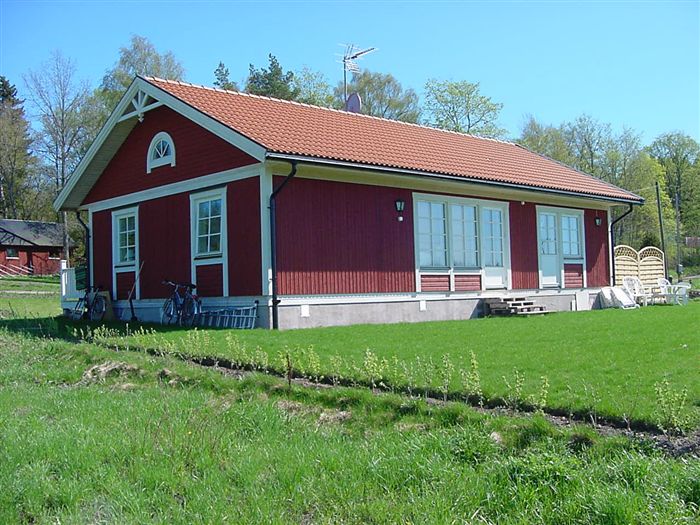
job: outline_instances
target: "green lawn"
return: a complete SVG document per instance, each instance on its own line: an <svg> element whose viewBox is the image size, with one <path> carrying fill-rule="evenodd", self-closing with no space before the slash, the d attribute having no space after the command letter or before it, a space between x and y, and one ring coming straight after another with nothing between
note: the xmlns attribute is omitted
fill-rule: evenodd
<svg viewBox="0 0 700 525"><path fill-rule="evenodd" d="M449 388L456 395L461 389L459 369L468 369L470 352L476 354L484 392L488 398L505 398L512 394L503 376L513 385L514 369L523 376L522 399L538 395L542 375L550 382L547 405L553 411L586 413L590 412L616 419L627 418L642 422L652 422L658 405L653 385L665 379L677 390L687 389L689 403L697 416L700 405L700 302L694 301L686 307L656 306L630 311L612 310L554 314L530 318L492 318L476 320L390 325L369 325L274 332L264 331L199 330L196 336L181 330L169 330L123 338L107 339L114 344L128 344L162 350L266 364L281 369L279 354L290 349L298 367L309 369L308 355L318 356L321 375L331 376L341 367L345 376L366 379L365 353L368 349L380 359L386 358L385 382L406 383L406 378L394 363L408 363L414 374L417 388L431 380L433 389L439 386L443 355L455 368ZM431 373L426 364L429 360L436 369ZM314 352L299 352L311 346Z"/></svg>
<svg viewBox="0 0 700 525"><path fill-rule="evenodd" d="M126 351L116 352L92 345L13 334L3 329L0 333L0 523L171 523L392 523L691 524L700 521L700 462L691 458L671 459L649 445L622 438L601 438L586 427L556 428L540 417L518 418L480 414L460 402L437 406L396 394L373 395L366 389L285 387L281 379L253 373L241 380L175 360ZM110 361L134 367L96 382L81 379L86 369ZM290 332L269 337L298 337ZM260 339L265 334L245 334Z"/></svg>
<svg viewBox="0 0 700 525"><path fill-rule="evenodd" d="M21 291L36 291L49 292L58 294L60 291L60 281L58 276L17 276L15 277L0 277L0 291L6 290Z"/></svg>

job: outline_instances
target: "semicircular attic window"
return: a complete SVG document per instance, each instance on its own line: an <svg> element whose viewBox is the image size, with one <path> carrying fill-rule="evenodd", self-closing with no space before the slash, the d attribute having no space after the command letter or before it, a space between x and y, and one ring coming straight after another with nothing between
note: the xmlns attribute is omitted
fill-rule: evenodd
<svg viewBox="0 0 700 525"><path fill-rule="evenodd" d="M152 169L166 165L175 166L175 148L172 139L168 133L164 132L159 132L154 137L151 142L148 152L147 161L147 173L151 173Z"/></svg>

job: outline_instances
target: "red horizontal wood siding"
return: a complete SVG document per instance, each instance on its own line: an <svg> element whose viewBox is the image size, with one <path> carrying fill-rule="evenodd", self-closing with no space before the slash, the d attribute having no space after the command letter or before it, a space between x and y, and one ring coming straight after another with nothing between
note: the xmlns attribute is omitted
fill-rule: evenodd
<svg viewBox="0 0 700 525"><path fill-rule="evenodd" d="M583 268L582 264L564 264L564 282L565 288L583 288Z"/></svg>
<svg viewBox="0 0 700 525"><path fill-rule="evenodd" d="M278 281L281 294L323 294L415 292L414 250L411 190L298 178L291 181L279 195L277 209L278 259ZM405 201L404 220L399 222L394 202L397 198ZM283 177L274 177L275 187L282 182Z"/></svg>
<svg viewBox="0 0 700 525"><path fill-rule="evenodd" d="M421 274L421 292L446 292L450 291L450 279L449 275L441 275Z"/></svg>
<svg viewBox="0 0 700 525"><path fill-rule="evenodd" d="M528 202L523 205L520 201L511 201L509 206L512 286L513 289L538 289L539 283L536 204Z"/></svg>
<svg viewBox="0 0 700 525"><path fill-rule="evenodd" d="M241 296L260 295L262 291L261 283L262 277L260 218L260 182L258 176L230 183L227 188L228 246L229 296Z"/></svg>
<svg viewBox="0 0 700 525"><path fill-rule="evenodd" d="M139 205L139 251L140 261L143 265L139 283L142 299L169 297L173 288L160 283L166 279L178 282L191 282L190 235L190 202L188 194L178 194L144 202Z"/></svg>
<svg viewBox="0 0 700 525"><path fill-rule="evenodd" d="M204 297L219 297L223 295L223 268L222 264L213 264L209 265L200 265L196 267L196 281L197 287L196 291L199 296Z"/></svg>
<svg viewBox="0 0 700 525"><path fill-rule="evenodd" d="M116 274L116 300L127 300L134 284L135 280L135 272L121 272Z"/></svg>
<svg viewBox="0 0 700 525"><path fill-rule="evenodd" d="M610 280L609 248L608 229L607 212L603 211L587 209L584 213L585 239L586 249L586 261L587 283L587 287L598 287L609 286ZM595 223L596 216L601 219L601 225L596 227Z"/></svg>
<svg viewBox="0 0 700 525"><path fill-rule="evenodd" d="M480 291L482 288L481 279L481 275L473 275L463 274L465 275L456 274L454 277L454 287L455 291Z"/></svg>
<svg viewBox="0 0 700 525"><path fill-rule="evenodd" d="M101 290L112 292L112 237L111 210L100 211L92 214L92 233L91 237L93 244L92 264L94 280L92 286L99 286Z"/></svg>
<svg viewBox="0 0 700 525"><path fill-rule="evenodd" d="M163 106L146 113L144 121L135 125L129 135L113 157L83 202L89 203L127 194L255 163L255 159L171 109ZM146 161L149 146L154 136L161 131L167 132L174 142L176 162L175 166L168 165L152 169L152 173L147 173Z"/></svg>

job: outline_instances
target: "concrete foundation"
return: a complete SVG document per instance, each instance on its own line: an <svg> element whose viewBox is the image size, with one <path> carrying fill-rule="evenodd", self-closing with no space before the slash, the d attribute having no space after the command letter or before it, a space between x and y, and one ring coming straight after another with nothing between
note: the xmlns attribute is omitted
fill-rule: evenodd
<svg viewBox="0 0 700 525"><path fill-rule="evenodd" d="M279 307L279 329L293 329L360 324L381 324L470 319L484 317L483 299L489 297L510 296L526 297L545 307L549 311L562 311L585 310L599 307L597 299L599 289L581 290L548 290L476 292L469 294L437 296L433 294L417 294L386 296L336 296L282 297ZM242 306L250 306L255 300L259 301L256 328L271 328L271 308L267 297L204 298L203 310L207 311ZM135 314L140 322L160 323L163 299L134 301ZM117 319L127 321L131 319L131 312L127 301L118 301L112 305ZM72 308L74 303L64 300L61 305L65 309Z"/></svg>

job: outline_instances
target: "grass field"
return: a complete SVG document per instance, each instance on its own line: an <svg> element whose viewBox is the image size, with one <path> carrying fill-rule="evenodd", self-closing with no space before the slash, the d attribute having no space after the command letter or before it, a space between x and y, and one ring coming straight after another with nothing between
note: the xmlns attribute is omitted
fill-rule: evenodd
<svg viewBox="0 0 700 525"><path fill-rule="evenodd" d="M374 394L367 388L288 386L282 379L259 373L233 374L189 364L169 356L155 357L139 351L114 351L101 345L71 340L65 330L74 328L47 317L58 309L56 298L8 298L12 312L25 311L29 318L0 320L0 523L400 523L687 524L700 522L700 462L696 456L668 457L649 442L620 437L601 437L588 425L555 426L542 416L479 412L460 402L440 404L393 393ZM666 344L650 343L653 358L640 353L625 358L655 371L638 368L632 384L649 382L668 373L674 384L686 384L697 404L697 339L692 339L697 305L687 308L658 308L635 312L600 312L554 315L545 320L492 320L397 326L369 326L288 332L235 332L237 350L259 346L271 355L287 346L314 346L323 363L331 365L331 356L339 352L361 363L367 346L379 354L399 354L404 360L453 352L455 357L471 349L477 353L485 388L498 388L498 374L519 366L529 381L544 369L555 385L555 372L574 367L566 362L578 359L584 376L602 383L615 375L592 373L587 369L597 358L621 367L623 353L610 339L629 341L633 325L639 337L658 341L661 326L672 333ZM177 331L118 338L122 349L137 342L198 353L232 353L225 331ZM577 343L555 345L554 332ZM585 346L603 340L608 352ZM103 378L95 374L111 365L114 370ZM597 333L582 328L596 324Z"/></svg>
<svg viewBox="0 0 700 525"><path fill-rule="evenodd" d="M254 359L278 367L279 354L290 349L292 354L308 355L309 347L318 356L320 375L330 376L341 366L346 376L363 375L367 349L387 363L383 379L400 383L407 381L393 364L396 360L414 367L416 387L432 380L431 387L437 388L444 355L455 369L450 378L450 391L456 393L461 389L459 369L469 369L470 351L477 357L483 391L487 398L505 398L510 397L516 369L523 379L521 398L537 396L544 375L549 383L547 406L554 412L593 413L613 419L629 419L645 423L653 422L657 404L654 385L666 379L676 391L687 390L690 409L697 419L700 407L700 302L695 301L684 307L658 306L631 311L612 310L554 314L535 318L493 318L477 320L390 325L371 325L274 332L262 330L232 332L225 330L200 330L200 337L186 337L182 330L155 328L157 332L113 339L112 343L242 361ZM429 380L421 377L431 375L427 363L434 372Z"/></svg>
<svg viewBox="0 0 700 525"><path fill-rule="evenodd" d="M700 516L700 462L693 458L671 459L647 445L624 438L601 438L586 427L556 428L540 417L510 417L479 414L460 402L439 406L397 395L372 395L367 389L317 389L294 386L289 391L280 380L260 374L232 377L167 358L149 357L141 353L109 351L93 345L34 338L1 330L0 335L0 523L530 523L669 524L696 523ZM84 375L92 366L118 362L123 370L100 380Z"/></svg>

